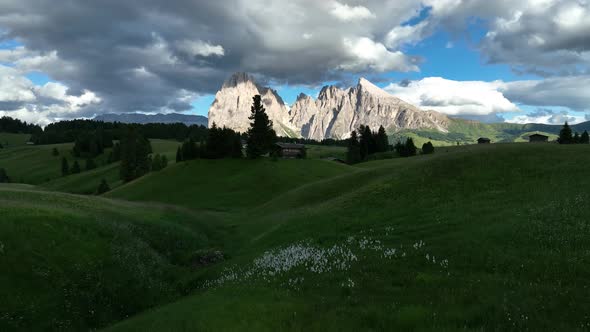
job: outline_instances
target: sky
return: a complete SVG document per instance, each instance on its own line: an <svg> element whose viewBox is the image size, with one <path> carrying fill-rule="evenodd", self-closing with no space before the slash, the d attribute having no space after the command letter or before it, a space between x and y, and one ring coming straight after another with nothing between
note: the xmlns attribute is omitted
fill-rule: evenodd
<svg viewBox="0 0 590 332"><path fill-rule="evenodd" d="M224 81L235 72L249 72L261 83L276 88L287 104L292 104L301 91L315 97L323 85L353 86L363 76L395 96L426 110L434 110L453 116L489 122L544 123L552 124L577 123L590 119L590 0L294 0L285 1L257 0L175 0L89 0L85 1L45 0L0 0L0 116L6 115L42 125L63 119L90 118L101 113L181 113L205 115Z"/></svg>

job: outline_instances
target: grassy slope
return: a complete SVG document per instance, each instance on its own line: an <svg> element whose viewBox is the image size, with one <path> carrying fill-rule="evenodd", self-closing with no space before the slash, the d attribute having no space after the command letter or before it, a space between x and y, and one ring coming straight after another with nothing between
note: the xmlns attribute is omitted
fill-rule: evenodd
<svg viewBox="0 0 590 332"><path fill-rule="evenodd" d="M267 330L543 330L587 330L590 325L587 280L590 275L588 247L590 243L590 199L587 166L590 162L590 147L546 144L500 144L449 149L430 156L372 162L338 176L313 182L279 195L264 195L269 188L259 187L267 204L225 216L234 228L233 235L227 238L233 257L224 267L235 270L252 268L251 260L272 248L280 248L305 239L318 248L337 246L349 248L358 257L346 269L317 274L301 266L282 273L223 283L220 287L204 290L173 304L151 311L112 327L112 331ZM185 195L200 200L203 187L192 186L192 194L187 190L174 198L168 196L163 200L188 205ZM220 267L212 268L201 281L230 275ZM195 204L218 208L225 203L212 200ZM146 200L158 200L165 196L154 191ZM385 259L386 248L398 250L394 256ZM149 183L136 183L143 188L150 188ZM447 258L449 267L440 264Z"/></svg>
<svg viewBox="0 0 590 332"><path fill-rule="evenodd" d="M395 141L401 137L411 137L416 141L419 146L428 141L430 141L437 146L457 145L456 142L472 144L476 142L478 138L483 137L489 138L494 142L519 142L528 141L527 134L538 133L547 134L552 139L556 137L563 125L524 124L500 123L489 124L460 119L451 119L448 133L443 133L433 130L405 130L393 135L392 139ZM586 130L590 131L590 121L572 126L572 131L581 133Z"/></svg>
<svg viewBox="0 0 590 332"><path fill-rule="evenodd" d="M211 244L208 234L210 217L187 212L174 207L118 202L104 199L38 191L27 185L0 185L0 288L0 330L88 330L127 317L156 304L176 298L183 292L182 277L192 272L188 267L190 254Z"/></svg>
<svg viewBox="0 0 590 332"><path fill-rule="evenodd" d="M106 179L111 187L114 188L122 184L119 179L119 170L117 165L109 165L105 162L111 149L106 150L104 154L95 158L95 163L100 167L91 171L84 171L85 159L77 159L82 169L82 173L61 177L61 158L65 155L71 165L76 158L71 155L72 143L67 144L28 146L20 146L0 150L0 167L5 168L13 182L40 185L52 190L82 194L90 194L95 191L102 178ZM170 163L174 163L176 150L179 144L175 141L159 140L151 140L154 153L166 155ZM57 148L60 156L52 156L52 148Z"/></svg>
<svg viewBox="0 0 590 332"><path fill-rule="evenodd" d="M228 211L242 210L265 202L277 195L305 183L319 180L350 171L351 167L331 161L315 160L197 160L189 162L177 164L158 173L153 173L127 185L107 193L106 197L121 198L136 201L156 201L177 204L188 208Z"/></svg>
<svg viewBox="0 0 590 332"><path fill-rule="evenodd" d="M8 148L25 145L31 136L30 134L17 134L0 132L0 143L4 148Z"/></svg>
<svg viewBox="0 0 590 332"><path fill-rule="evenodd" d="M58 178L42 184L43 187L52 190L80 194L91 194L95 193L101 180L104 178L112 189L116 188L124 183L120 180L119 170L119 163L107 164L90 171L85 171L81 173ZM167 156L170 165L174 163L176 150L179 145L177 141L157 140L151 140L153 152ZM81 164L83 168L85 164ZM106 155L109 155L107 150Z"/></svg>

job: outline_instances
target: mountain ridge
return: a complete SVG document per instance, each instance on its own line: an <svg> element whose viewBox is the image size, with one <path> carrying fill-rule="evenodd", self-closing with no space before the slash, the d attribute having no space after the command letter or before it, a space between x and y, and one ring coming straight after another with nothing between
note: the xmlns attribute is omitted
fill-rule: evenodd
<svg viewBox="0 0 590 332"><path fill-rule="evenodd" d="M187 125L198 125L207 126L208 121L207 117L199 115L192 115L177 113L168 113L164 114L160 113L156 114L126 113L119 114L113 113L106 113L94 117L94 120L106 122L136 123L140 124L155 123L183 123Z"/></svg>

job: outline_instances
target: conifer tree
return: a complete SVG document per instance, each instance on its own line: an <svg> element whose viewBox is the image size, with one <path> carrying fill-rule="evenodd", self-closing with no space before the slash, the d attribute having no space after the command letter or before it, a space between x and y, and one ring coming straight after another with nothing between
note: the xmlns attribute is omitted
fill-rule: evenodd
<svg viewBox="0 0 590 332"><path fill-rule="evenodd" d="M361 155L361 148L356 131L352 131L351 136L348 140L347 153L347 162L350 164L354 164L358 163L362 160Z"/></svg>
<svg viewBox="0 0 590 332"><path fill-rule="evenodd" d="M107 192L111 190L109 185L108 184L105 179L102 179L99 185L97 190L97 194L100 195Z"/></svg>
<svg viewBox="0 0 590 332"><path fill-rule="evenodd" d="M572 131L570 127L566 121L563 127L560 132L558 140L559 144L572 144L573 140Z"/></svg>
<svg viewBox="0 0 590 332"><path fill-rule="evenodd" d="M380 126L375 141L376 139L376 152L385 152L389 150L389 140L384 127Z"/></svg>
<svg viewBox="0 0 590 332"><path fill-rule="evenodd" d="M59 156L59 150L58 152L57 148L53 148L52 151L52 156Z"/></svg>
<svg viewBox="0 0 590 332"><path fill-rule="evenodd" d="M176 161L177 163L182 161L182 156L181 149L180 145L177 149L176 154Z"/></svg>
<svg viewBox="0 0 590 332"><path fill-rule="evenodd" d="M573 144L580 144L581 142L581 138L578 132L575 132L575 133L572 140Z"/></svg>
<svg viewBox="0 0 590 332"><path fill-rule="evenodd" d="M580 143L583 144L589 144L590 142L590 137L587 131L585 130L583 134L581 135L580 139Z"/></svg>
<svg viewBox="0 0 590 332"><path fill-rule="evenodd" d="M162 169L166 168L168 165L168 157L167 159L166 155L162 155L161 161L161 165Z"/></svg>
<svg viewBox="0 0 590 332"><path fill-rule="evenodd" d="M150 171L149 155L151 150L151 146L148 140L141 135L134 128L129 128L125 135L121 141L121 162L120 171L121 179L127 182L142 176Z"/></svg>
<svg viewBox="0 0 590 332"><path fill-rule="evenodd" d="M406 141L405 146L405 148L407 156L415 156L417 153L417 147L416 147L412 138L408 138Z"/></svg>
<svg viewBox="0 0 590 332"><path fill-rule="evenodd" d="M89 158L87 159L86 160L85 168L87 171L90 170L95 169L97 167L93 159Z"/></svg>
<svg viewBox="0 0 590 332"><path fill-rule="evenodd" d="M153 159L152 161L151 168L152 171L159 171L162 169L161 156L158 154L156 154Z"/></svg>
<svg viewBox="0 0 590 332"><path fill-rule="evenodd" d="M434 153L434 147L432 143L430 142L426 142L428 143L424 143L422 147L422 153L425 154L430 154Z"/></svg>
<svg viewBox="0 0 590 332"><path fill-rule="evenodd" d="M11 181L5 169L4 168L0 168L0 183L10 183Z"/></svg>
<svg viewBox="0 0 590 332"><path fill-rule="evenodd" d="M77 174L81 172L80 166L77 160L75 160L71 168L70 173L73 174Z"/></svg>
<svg viewBox="0 0 590 332"><path fill-rule="evenodd" d="M251 114L249 119L252 120L250 128L248 129L247 152L248 158L255 159L270 152L276 140L276 134L273 128L272 121L269 119L265 109L262 104L262 99L260 95L253 96L253 104L251 108Z"/></svg>
<svg viewBox="0 0 590 332"><path fill-rule="evenodd" d="M69 173L69 164L66 158L67 157L62 157L61 168L62 177L63 176L67 176Z"/></svg>

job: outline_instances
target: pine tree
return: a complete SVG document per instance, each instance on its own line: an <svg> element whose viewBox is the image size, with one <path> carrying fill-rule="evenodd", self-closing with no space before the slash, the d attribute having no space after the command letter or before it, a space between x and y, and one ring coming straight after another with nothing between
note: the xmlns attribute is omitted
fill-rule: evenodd
<svg viewBox="0 0 590 332"><path fill-rule="evenodd" d="M358 163L362 160L361 155L361 148L356 131L352 131L351 136L348 140L347 153L347 162L350 164L354 164Z"/></svg>
<svg viewBox="0 0 590 332"><path fill-rule="evenodd" d="M238 159L243 157L241 137L238 133L236 133L232 135L231 157L234 158Z"/></svg>
<svg viewBox="0 0 590 332"><path fill-rule="evenodd" d="M105 179L102 179L99 185L97 190L97 194L100 195L107 192L111 190L110 186L108 184Z"/></svg>
<svg viewBox="0 0 590 332"><path fill-rule="evenodd" d="M69 173L69 164L66 158L67 157L62 157L61 168L62 177L63 176L67 176Z"/></svg>
<svg viewBox="0 0 590 332"><path fill-rule="evenodd" d="M253 96L253 104L251 108L251 114L249 119L252 120L251 125L248 131L247 150L247 156L252 159L256 159L265 154L269 153L276 141L276 134L272 127L273 127L272 121L270 121L262 104L262 99L260 95Z"/></svg>
<svg viewBox="0 0 590 332"><path fill-rule="evenodd" d="M73 174L77 174L81 172L80 166L77 160L75 160L71 168L70 173Z"/></svg>
<svg viewBox="0 0 590 332"><path fill-rule="evenodd" d="M563 127L560 132L558 140L559 144L572 144L573 140L572 131L570 127L566 121Z"/></svg>
<svg viewBox="0 0 590 332"><path fill-rule="evenodd" d="M359 138L360 146L360 152L361 160L364 161L368 160L368 155L372 154L371 147L373 139L373 135L369 126L360 125L359 129L360 139Z"/></svg>
<svg viewBox="0 0 590 332"><path fill-rule="evenodd" d="M384 127L380 126L375 141L376 139L376 152L385 152L389 150L389 140Z"/></svg>
<svg viewBox="0 0 590 332"><path fill-rule="evenodd" d="M4 168L0 168L0 183L10 183L11 181L5 169Z"/></svg>
<svg viewBox="0 0 590 332"><path fill-rule="evenodd" d="M408 138L406 141L405 145L405 149L407 156L415 156L417 153L417 147L416 147L412 138Z"/></svg>
<svg viewBox="0 0 590 332"><path fill-rule="evenodd" d="M572 142L574 144L580 144L581 142L581 138L577 131L573 137Z"/></svg>
<svg viewBox="0 0 590 332"><path fill-rule="evenodd" d="M59 150L58 152L57 148L53 148L52 151L52 156L59 156Z"/></svg>
<svg viewBox="0 0 590 332"><path fill-rule="evenodd" d="M430 142L426 142L428 143L424 143L422 147L422 153L425 154L433 154L434 152L434 147L432 143Z"/></svg>
<svg viewBox="0 0 590 332"><path fill-rule="evenodd" d="M125 135L121 141L121 158L120 175L122 180L128 182L142 176L150 171L150 165L149 156L151 149L149 141L142 136L134 128L129 128Z"/></svg>
<svg viewBox="0 0 590 332"><path fill-rule="evenodd" d="M93 159L89 158L86 160L85 168L87 171L95 169L97 167Z"/></svg>
<svg viewBox="0 0 590 332"><path fill-rule="evenodd" d="M153 159L152 161L151 170L154 171L159 171L162 169L161 156L158 154L156 154Z"/></svg>
<svg viewBox="0 0 590 332"><path fill-rule="evenodd" d="M176 156L176 161L177 163L182 161L183 160L182 157L181 148L180 145L177 149Z"/></svg>
<svg viewBox="0 0 590 332"><path fill-rule="evenodd" d="M584 131L580 138L580 143L583 144L589 144L590 142L590 137L587 131Z"/></svg>
<svg viewBox="0 0 590 332"><path fill-rule="evenodd" d="M168 165L168 160L166 156L167 155L162 155L161 162L162 169L166 168Z"/></svg>

